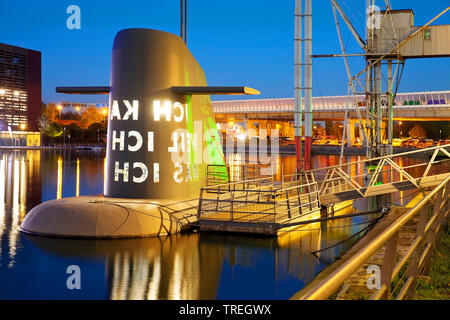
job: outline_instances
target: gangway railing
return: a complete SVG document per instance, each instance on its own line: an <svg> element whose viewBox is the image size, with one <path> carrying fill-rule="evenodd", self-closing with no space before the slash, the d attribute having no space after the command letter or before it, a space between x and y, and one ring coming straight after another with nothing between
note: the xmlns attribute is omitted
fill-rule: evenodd
<svg viewBox="0 0 450 320"><path fill-rule="evenodd" d="M267 177L273 175L271 164L242 163L242 162L231 161L230 163L224 164L208 164L206 168L206 185L209 186L239 181L244 181L252 179L257 179L261 177Z"/></svg>
<svg viewBox="0 0 450 320"><path fill-rule="evenodd" d="M284 181L304 181L308 176L310 181L317 181L319 184L319 193L323 204L337 202L343 200L342 193L347 192L350 198L362 197L363 198L380 194L394 192L404 188L414 188L421 189L434 186L438 184L450 174L450 153L446 150L450 149L450 145L445 145L369 159L321 168L319 168L296 174L287 175L283 177ZM400 162L409 156L416 156L421 154L432 157L421 162L409 165ZM444 172L438 174L438 169Z"/></svg>
<svg viewBox="0 0 450 320"><path fill-rule="evenodd" d="M199 220L212 220L229 221L252 222L262 222L281 223L291 219L312 213L320 209L318 186L316 182L312 182L283 187L279 184L274 184L274 177L270 177L234 182L201 188L199 200L198 217Z"/></svg>
<svg viewBox="0 0 450 320"><path fill-rule="evenodd" d="M339 289L354 273L367 264L368 260L381 249L385 248L384 257L382 261L379 287L369 299L409 299L413 298L418 276L428 271L430 255L437 240L448 222L448 217L450 210L450 175L419 202L401 216L391 225L384 230L369 243L362 248L348 260L322 280L294 295L291 299L311 300L316 299L327 299ZM402 227L419 215L415 236L407 251L400 256L398 252L398 239Z"/></svg>

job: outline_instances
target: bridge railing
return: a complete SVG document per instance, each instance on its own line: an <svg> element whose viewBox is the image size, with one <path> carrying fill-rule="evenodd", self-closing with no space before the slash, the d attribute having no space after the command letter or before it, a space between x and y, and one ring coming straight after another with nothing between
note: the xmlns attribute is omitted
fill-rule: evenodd
<svg viewBox="0 0 450 320"><path fill-rule="evenodd" d="M408 184L419 189L426 187L436 185L441 180L445 178L448 173L436 175L437 168L442 169L447 173L450 169L450 153L446 150L450 149L450 145L443 145L429 148L364 160L356 162L345 163L338 165L310 170L305 172L283 176L284 181L312 181L317 181L319 185L319 194L322 196L335 194L340 192L351 191L357 192L362 197L372 196L374 192L378 192L380 188L379 184L396 184L402 188ZM407 165L407 160L403 160L409 156L422 155L426 156L422 163L418 163ZM430 177L433 173L436 178Z"/></svg>
<svg viewBox="0 0 450 320"><path fill-rule="evenodd" d="M250 222L264 222L277 223L315 212L320 209L318 186L316 182L288 185L283 186L279 184L274 184L273 176L265 178L234 182L201 188L199 200L198 219L209 220Z"/></svg>
<svg viewBox="0 0 450 320"><path fill-rule="evenodd" d="M381 268L380 286L369 299L411 299L414 294L414 290L417 283L417 278L421 273L426 273L429 266L430 254L436 242L448 221L448 215L450 211L450 176L449 176L437 186L412 208L406 212L391 225L377 236L368 244L362 248L348 260L322 280L294 295L291 299L312 300L327 299L339 289L342 284L367 263L369 259L381 249L385 247ZM398 252L398 241L401 228L418 215L418 220L414 239L405 253L401 255Z"/></svg>
<svg viewBox="0 0 450 320"><path fill-rule="evenodd" d="M273 175L271 164L262 164L244 163L231 161L233 162L226 164L208 164L206 168L206 185L211 186L233 182L244 181L252 179L257 179L261 177L267 177Z"/></svg>

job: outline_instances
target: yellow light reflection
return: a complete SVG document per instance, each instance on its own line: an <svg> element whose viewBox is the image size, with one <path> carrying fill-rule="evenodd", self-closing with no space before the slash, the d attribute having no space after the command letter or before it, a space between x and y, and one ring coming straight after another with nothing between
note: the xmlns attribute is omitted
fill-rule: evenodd
<svg viewBox="0 0 450 320"><path fill-rule="evenodd" d="M58 158L57 165L57 193L56 197L57 199L61 199L62 195L62 164L63 162L61 158Z"/></svg>
<svg viewBox="0 0 450 320"><path fill-rule="evenodd" d="M25 216L26 212L26 195L27 187L26 189L27 173L25 160L24 156L21 161L21 170L20 197L20 223L22 222Z"/></svg>
<svg viewBox="0 0 450 320"><path fill-rule="evenodd" d="M106 167L107 169L106 162L106 157L104 160L104 169L103 176L104 174L103 179L103 193L106 194Z"/></svg>
<svg viewBox="0 0 450 320"><path fill-rule="evenodd" d="M16 254L17 248L17 241L19 230L19 222L20 218L19 217L20 213L19 208L19 195L20 173L20 163L17 157L14 161L13 174L13 180L12 178L13 186L13 192L12 211L11 213L12 217L11 228L9 234L9 255L10 261L7 267L13 267L15 263L14 259Z"/></svg>
<svg viewBox="0 0 450 320"><path fill-rule="evenodd" d="M81 160L77 159L77 163L76 176L76 197L79 197L80 181L80 161Z"/></svg>
<svg viewBox="0 0 450 320"><path fill-rule="evenodd" d="M5 228L4 229L5 223L5 181L5 155L3 155L3 159L0 160L0 264L1 266L2 248L2 243L3 235Z"/></svg>

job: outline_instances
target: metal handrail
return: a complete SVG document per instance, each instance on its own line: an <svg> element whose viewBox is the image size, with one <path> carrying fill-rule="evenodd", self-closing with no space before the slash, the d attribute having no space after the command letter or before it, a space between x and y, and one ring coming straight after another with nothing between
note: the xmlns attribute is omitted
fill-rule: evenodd
<svg viewBox="0 0 450 320"><path fill-rule="evenodd" d="M406 152L379 157L367 159L354 162L345 163L331 166L313 169L303 172L303 174L306 173L310 173L318 171L331 169L339 167L343 167L367 162L371 162L388 158L394 158L412 154L417 153L426 152L438 149L443 149L450 148L450 144L446 144L448 145L437 146L424 149L410 151Z"/></svg>
<svg viewBox="0 0 450 320"><path fill-rule="evenodd" d="M353 256L323 280L317 284L307 292L302 295L299 299L311 300L314 299L326 299L332 294L355 272L389 240L413 217L429 202L434 195L435 195L450 182L450 175L426 196L414 207L401 216L400 218L371 241L371 243L362 248ZM444 201L448 201L448 199L441 199Z"/></svg>

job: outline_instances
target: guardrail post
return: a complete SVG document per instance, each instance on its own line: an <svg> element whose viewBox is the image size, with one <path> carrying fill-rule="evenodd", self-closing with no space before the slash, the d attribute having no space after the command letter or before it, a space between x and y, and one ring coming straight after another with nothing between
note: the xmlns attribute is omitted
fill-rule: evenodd
<svg viewBox="0 0 450 320"><path fill-rule="evenodd" d="M381 296L381 299L387 299L389 295L392 273L395 262L399 232L397 231L386 243L384 256L382 264L381 273L381 286L385 285L387 289L386 289L385 293Z"/></svg>
<svg viewBox="0 0 450 320"><path fill-rule="evenodd" d="M433 208L433 216L437 215L435 222L431 225L429 231L427 232L431 234L427 238L426 247L430 246L429 252L432 252L438 235L438 231L440 226L442 222L441 220L445 213L445 209L441 215L440 208L443 202L442 199L442 190L436 194L434 199ZM431 259L431 254L429 254L425 260L423 264L423 274L429 274L429 270Z"/></svg>
<svg viewBox="0 0 450 320"><path fill-rule="evenodd" d="M287 189L286 192L286 200L288 212L288 218L291 218L291 213L289 199L289 193Z"/></svg>
<svg viewBox="0 0 450 320"><path fill-rule="evenodd" d="M295 188L297 189L298 201L298 207L299 217L302 214L301 199L300 187Z"/></svg>
<svg viewBox="0 0 450 320"><path fill-rule="evenodd" d="M203 186L200 191L200 195L198 207L197 214L197 219L199 220L201 216L202 202L203 190Z"/></svg>
<svg viewBox="0 0 450 320"><path fill-rule="evenodd" d="M233 191L231 192L231 196L230 201L231 199L230 217L230 221L233 221L233 217L234 201L234 193L236 184L233 184Z"/></svg>
<svg viewBox="0 0 450 320"><path fill-rule="evenodd" d="M413 253L408 267L407 274L407 279L413 279L409 287L406 291L404 298L410 300L413 296L415 287L417 275L419 270L419 265L420 259L422 252L424 233L427 221L429 206L426 205L421 209L419 219L417 226L415 238L421 237L422 239L416 249Z"/></svg>

